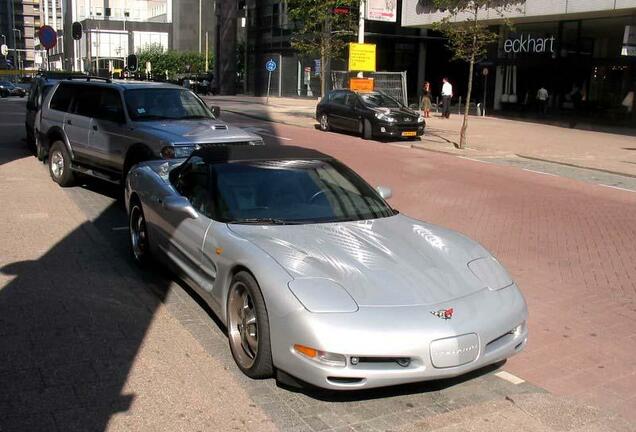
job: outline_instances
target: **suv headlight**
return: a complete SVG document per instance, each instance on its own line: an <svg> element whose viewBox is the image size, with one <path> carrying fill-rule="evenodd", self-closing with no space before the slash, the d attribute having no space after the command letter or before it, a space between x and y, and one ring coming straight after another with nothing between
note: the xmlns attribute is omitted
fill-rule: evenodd
<svg viewBox="0 0 636 432"><path fill-rule="evenodd" d="M383 113L375 113L375 117L380 120L383 121L390 122L388 123L396 122L396 119L390 116Z"/></svg>
<svg viewBox="0 0 636 432"><path fill-rule="evenodd" d="M189 157L191 153L195 150L196 146L192 145L188 145L174 146L170 145L162 148L160 154L163 159L176 159L185 158Z"/></svg>

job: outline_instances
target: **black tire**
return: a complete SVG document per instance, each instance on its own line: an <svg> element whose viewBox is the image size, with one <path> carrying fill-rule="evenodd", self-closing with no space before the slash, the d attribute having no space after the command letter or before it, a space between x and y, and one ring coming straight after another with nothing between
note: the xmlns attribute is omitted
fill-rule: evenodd
<svg viewBox="0 0 636 432"><path fill-rule="evenodd" d="M328 115L326 113L322 113L319 117L319 125L321 130L326 132L331 130L331 127L329 121Z"/></svg>
<svg viewBox="0 0 636 432"><path fill-rule="evenodd" d="M34 139L34 143L35 155L38 160L44 162L46 158L47 154L47 153L46 149L42 146L42 144L37 131L36 132Z"/></svg>
<svg viewBox="0 0 636 432"><path fill-rule="evenodd" d="M71 157L65 145L62 141L55 141L51 147L48 164L51 177L58 184L63 187L71 186L74 181L74 174L71 169Z"/></svg>
<svg viewBox="0 0 636 432"><path fill-rule="evenodd" d="M129 205L130 210L128 220L130 252L136 264L143 268L147 266L152 260L149 235L148 237L147 225L141 202L134 196Z"/></svg>
<svg viewBox="0 0 636 432"><path fill-rule="evenodd" d="M262 293L255 278L248 271L240 271L233 277L227 300L227 325L229 344L234 360L241 371L250 378L257 379L269 378L273 376L274 370L271 351L268 313ZM239 322L232 317L236 315L231 310L238 289L246 291L249 296L256 320L257 347L256 354L250 359L252 363L244 361L251 356L237 340L237 336L241 340Z"/></svg>
<svg viewBox="0 0 636 432"><path fill-rule="evenodd" d="M369 140L373 138L373 132L371 122L367 119L364 120L364 125L362 135L365 140Z"/></svg>

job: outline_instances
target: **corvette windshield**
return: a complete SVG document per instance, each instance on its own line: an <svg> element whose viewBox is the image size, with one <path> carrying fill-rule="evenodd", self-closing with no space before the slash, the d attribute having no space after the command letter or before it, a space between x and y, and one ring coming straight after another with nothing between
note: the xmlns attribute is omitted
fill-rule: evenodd
<svg viewBox="0 0 636 432"><path fill-rule="evenodd" d="M136 121L143 120L180 120L200 118L213 118L212 114L198 98L190 90L175 88L145 88L143 89L134 89L125 91L125 98L127 109L132 120Z"/></svg>
<svg viewBox="0 0 636 432"><path fill-rule="evenodd" d="M237 162L213 165L211 169L212 199L214 203L215 220L230 223L257 224L295 224L363 220L393 216L393 211L365 181L345 166L335 161L286 160L281 161Z"/></svg>

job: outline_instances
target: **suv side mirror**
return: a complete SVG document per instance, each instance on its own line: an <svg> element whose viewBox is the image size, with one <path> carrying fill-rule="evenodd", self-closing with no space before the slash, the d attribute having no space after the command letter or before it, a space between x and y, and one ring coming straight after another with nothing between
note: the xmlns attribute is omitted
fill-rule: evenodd
<svg viewBox="0 0 636 432"><path fill-rule="evenodd" d="M213 114L215 118L219 118L221 114L221 110L219 106L212 105L209 107Z"/></svg>

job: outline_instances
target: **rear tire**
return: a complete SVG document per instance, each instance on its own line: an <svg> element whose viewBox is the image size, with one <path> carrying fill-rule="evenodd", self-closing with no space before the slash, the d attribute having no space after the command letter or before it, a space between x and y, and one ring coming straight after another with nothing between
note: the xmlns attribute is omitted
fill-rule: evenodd
<svg viewBox="0 0 636 432"><path fill-rule="evenodd" d="M74 174L71 169L71 157L65 145L62 141L55 141L51 147L49 159L49 170L52 180L63 187L71 186L74 181Z"/></svg>
<svg viewBox="0 0 636 432"><path fill-rule="evenodd" d="M249 377L255 379L268 378L272 376L274 371L271 350L268 315L264 299L257 282L249 272L241 271L233 277L227 299L227 325L229 344L234 360L241 371Z"/></svg>
<svg viewBox="0 0 636 432"><path fill-rule="evenodd" d="M150 246L150 242L147 230L147 225L141 203L135 196L131 201L130 205L129 220L129 237L131 254L136 264L143 268L152 260Z"/></svg>
<svg viewBox="0 0 636 432"><path fill-rule="evenodd" d="M330 131L331 129L329 122L329 120L327 114L323 113L322 113L319 118L320 128L323 131Z"/></svg>
<svg viewBox="0 0 636 432"><path fill-rule="evenodd" d="M365 140L369 140L373 138L373 134L372 125L370 121L366 119L364 121L363 133L363 137Z"/></svg>

